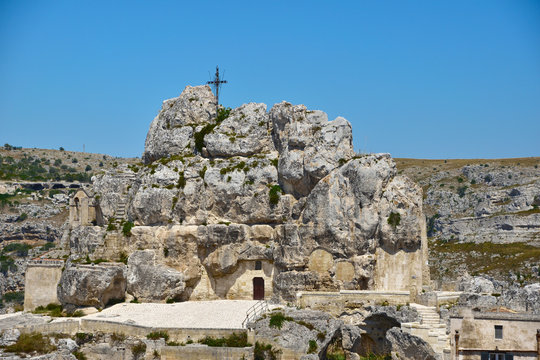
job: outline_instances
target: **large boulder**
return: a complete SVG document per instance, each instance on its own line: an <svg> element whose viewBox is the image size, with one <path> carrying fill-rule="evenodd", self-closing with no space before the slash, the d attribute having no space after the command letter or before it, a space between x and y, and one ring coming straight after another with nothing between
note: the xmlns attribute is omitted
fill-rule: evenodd
<svg viewBox="0 0 540 360"><path fill-rule="evenodd" d="M169 299L180 300L185 289L184 274L174 269L162 265L156 264L156 253L152 250L141 250L135 252L129 256L128 261L127 284L127 292L139 300L151 302L154 301L163 301Z"/></svg>
<svg viewBox="0 0 540 360"><path fill-rule="evenodd" d="M195 87L187 86L179 97L164 101L160 112L152 122L145 143L145 150L143 154L143 159L145 163L149 163L160 158L175 154L181 154L186 151L191 152L194 147L193 135L195 130L215 120L215 98L209 86L197 86Z"/></svg>
<svg viewBox="0 0 540 360"><path fill-rule="evenodd" d="M124 300L126 288L125 264L116 264L98 265L82 265L69 267L63 271L59 284L57 292L58 299L63 305L80 306L91 306L101 308L105 307L110 301L117 300Z"/></svg>
<svg viewBox="0 0 540 360"><path fill-rule="evenodd" d="M392 359L407 360L416 360L420 359L425 360L439 360L438 356L427 342L418 337L403 331L399 327L395 327L387 331L386 338L391 343L391 349Z"/></svg>
<svg viewBox="0 0 540 360"><path fill-rule="evenodd" d="M213 132L205 136L204 141L208 154L213 157L249 156L261 153L267 153L274 150L274 146L269 135L269 120L265 104L250 103L243 105L236 109L232 110L230 116L214 128Z"/></svg>
<svg viewBox="0 0 540 360"><path fill-rule="evenodd" d="M292 105L286 102L282 102L273 106L269 113L273 128L273 137L275 146L280 154L278 169L281 183L285 191L299 197L308 195L318 181L327 175L342 163L350 159L354 154L352 143L352 129L350 124L346 119L339 117L329 123L326 113L319 111L308 111L304 105Z"/></svg>

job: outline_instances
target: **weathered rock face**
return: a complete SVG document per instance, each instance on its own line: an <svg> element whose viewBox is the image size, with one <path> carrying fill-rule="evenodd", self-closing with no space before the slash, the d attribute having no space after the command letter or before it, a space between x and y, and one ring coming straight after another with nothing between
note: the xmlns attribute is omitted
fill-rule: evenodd
<svg viewBox="0 0 540 360"><path fill-rule="evenodd" d="M57 293L59 301L64 305L81 306L92 306L102 308L111 300L123 300L125 295L126 285L125 266L122 264L112 264L110 265L83 265L70 267L63 271L59 284Z"/></svg>
<svg viewBox="0 0 540 360"><path fill-rule="evenodd" d="M386 334L386 338L391 344L392 359L411 360L423 359L428 360L437 360L439 358L428 343L422 339L418 337L403 331L396 327L389 330Z"/></svg>
<svg viewBox="0 0 540 360"><path fill-rule="evenodd" d="M274 143L280 154L278 167L280 178L280 183L285 191L299 197L308 195L318 181L328 174L342 163L348 160L354 155L352 144L352 129L350 123L341 117L329 122L326 114L320 111L308 111L304 105L293 106L285 101L274 106L270 112L270 118L272 122Z"/></svg>
<svg viewBox="0 0 540 360"><path fill-rule="evenodd" d="M167 267L155 264L155 253L151 250L135 251L128 259L127 286L128 293L143 301L156 301L170 299L180 299L185 287L184 277L183 273Z"/></svg>
<svg viewBox="0 0 540 360"><path fill-rule="evenodd" d="M135 223L129 238L97 229L72 231L71 244L77 255L118 259L120 253L131 254L128 269L128 292L142 300L221 298L252 298L256 281L264 290L265 297L293 300L298 290L381 289L387 288L409 290L412 280L418 290L427 279L422 277L424 264L421 249L425 244L421 189L406 178L397 176L394 163L388 154L360 155L353 152L351 125L342 117L329 122L325 113L283 102L274 106L267 114L265 104L250 103L216 116L214 100L208 86L186 88L178 98L167 100L150 127L143 156L145 165L115 170L95 177L93 190L99 201L105 222L119 223L121 219ZM404 275L400 281L388 279L390 272L402 270ZM391 260L394 254L399 254L398 260Z"/></svg>
<svg viewBox="0 0 540 360"><path fill-rule="evenodd" d="M466 277L462 278L457 288L464 293L460 295L458 305L480 310L488 310L501 306L515 311L536 314L540 314L540 283L535 283L522 287L504 282L498 281L492 278L480 276Z"/></svg>
<svg viewBox="0 0 540 360"><path fill-rule="evenodd" d="M215 116L215 98L212 93L209 86L193 87L188 86L179 97L164 101L160 112L151 124L145 144L145 150L143 154L143 159L145 163L149 163L155 160L174 154L191 153L194 147L193 133L196 128L211 121Z"/></svg>

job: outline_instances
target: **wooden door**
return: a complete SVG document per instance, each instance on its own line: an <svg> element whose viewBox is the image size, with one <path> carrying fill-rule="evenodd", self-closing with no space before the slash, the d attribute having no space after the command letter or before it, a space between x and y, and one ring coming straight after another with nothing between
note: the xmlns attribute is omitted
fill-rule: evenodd
<svg viewBox="0 0 540 360"><path fill-rule="evenodd" d="M263 300L264 298L264 279L260 277L257 277L253 278L253 299L256 300Z"/></svg>

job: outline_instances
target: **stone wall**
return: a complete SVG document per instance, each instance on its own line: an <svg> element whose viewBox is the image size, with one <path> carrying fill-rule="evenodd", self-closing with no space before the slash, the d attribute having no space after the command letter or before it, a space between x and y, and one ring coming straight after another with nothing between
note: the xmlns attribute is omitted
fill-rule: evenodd
<svg viewBox="0 0 540 360"><path fill-rule="evenodd" d="M161 356L161 360L193 359L203 360L226 359L234 360L247 359L253 359L253 347L245 348L217 347L210 347L201 345L199 346L180 346L182 347L174 346L165 346L160 349Z"/></svg>
<svg viewBox="0 0 540 360"><path fill-rule="evenodd" d="M24 310L30 311L39 306L45 306L51 303L59 304L57 293L57 287L61 277L64 261L60 260L39 260L35 261L29 261L26 271L25 278L25 287Z"/></svg>
<svg viewBox="0 0 540 360"><path fill-rule="evenodd" d="M299 292L297 296L297 305L303 307L308 307L317 310L330 311L335 310L339 312L343 309L349 307L359 307L370 304L382 304L387 302L390 305L404 305L410 302L410 293L407 291L373 291L367 290L363 291L349 290L342 290L338 292Z"/></svg>
<svg viewBox="0 0 540 360"><path fill-rule="evenodd" d="M219 329L185 328L148 327L137 325L125 324L116 322L81 318L82 319L63 319L54 321L50 323L30 325L18 328L21 332L26 333L38 332L44 334L59 333L73 335L78 332L93 333L99 332L111 334L115 333L144 339L149 333L159 331L164 331L168 333L171 341L184 342L191 340L195 342L207 336L217 338L226 337L234 333L241 333L247 331L240 329Z"/></svg>

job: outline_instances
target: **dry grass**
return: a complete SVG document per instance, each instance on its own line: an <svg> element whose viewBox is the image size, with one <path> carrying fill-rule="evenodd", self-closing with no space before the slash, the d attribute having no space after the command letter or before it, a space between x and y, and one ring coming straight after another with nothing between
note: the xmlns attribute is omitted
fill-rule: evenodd
<svg viewBox="0 0 540 360"><path fill-rule="evenodd" d="M486 273L497 277L499 274L506 274L510 271L519 272L525 263L540 263L540 248L524 243L497 244L492 242L474 243L471 242L465 243L438 241L434 241L430 243L430 251L432 255L436 253L439 258L444 258L450 270L461 263L467 266L467 271L472 274L479 273ZM442 270L433 264L431 270L433 274L437 274ZM531 274L535 276L540 276L540 274ZM452 264L455 260L456 264Z"/></svg>

